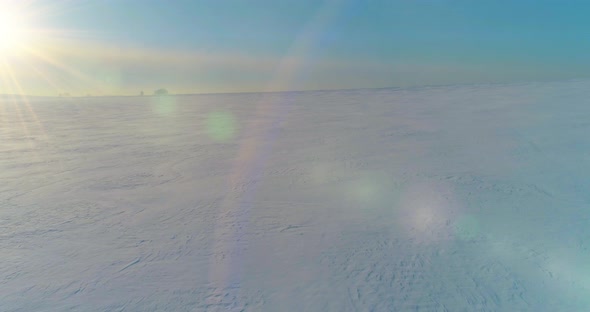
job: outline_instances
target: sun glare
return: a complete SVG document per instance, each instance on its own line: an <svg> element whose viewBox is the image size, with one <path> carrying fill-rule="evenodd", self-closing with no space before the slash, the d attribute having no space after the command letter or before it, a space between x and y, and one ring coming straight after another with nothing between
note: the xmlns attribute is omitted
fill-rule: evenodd
<svg viewBox="0 0 590 312"><path fill-rule="evenodd" d="M30 30L24 14L16 10L11 10L9 11L0 12L0 57L14 56L14 54L18 54L28 43L29 39Z"/></svg>
<svg viewBox="0 0 590 312"><path fill-rule="evenodd" d="M100 89L101 83L94 76L88 75L76 68L69 65L69 58L73 55L77 55L84 59L86 55L80 55L77 49L83 45L80 40L86 40L87 31L77 29L68 29L52 26L52 20L60 15L62 10L71 10L77 3L70 1L15 0L0 0L0 94L18 95L23 96L28 93L36 92L26 88L27 82L36 81L42 81L39 85L46 84L49 89L60 91L71 86L66 86L55 76L68 75L74 76L90 88Z"/></svg>

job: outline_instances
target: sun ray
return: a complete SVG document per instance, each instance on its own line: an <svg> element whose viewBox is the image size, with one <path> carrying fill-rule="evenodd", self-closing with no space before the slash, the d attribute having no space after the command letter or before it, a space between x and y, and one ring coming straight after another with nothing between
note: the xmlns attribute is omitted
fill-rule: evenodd
<svg viewBox="0 0 590 312"><path fill-rule="evenodd" d="M45 127L28 98L26 89L21 80L22 68L29 75L34 75L58 93L68 89L68 85L62 85L66 80L61 79L67 75L73 79L66 79L90 88L95 92L104 93L104 89L96 78L68 64L71 56L71 47L79 46L82 39L91 39L91 34L84 31L77 31L55 28L41 27L37 24L42 18L65 8L45 3L39 6L33 6L34 1L27 0L23 1L4 2L0 14L0 82L1 92L10 94L3 100L1 112L4 112L0 121L14 123L15 130L20 128L21 134L25 139L25 143L31 151L31 157L36 161L40 160L34 141L30 139L33 135L37 135L49 142L49 137ZM6 120L7 113L12 111L17 120ZM58 146L51 146L55 151L59 152ZM59 166L63 167L63 162L59 160ZM35 125L27 125L31 120Z"/></svg>
<svg viewBox="0 0 590 312"><path fill-rule="evenodd" d="M10 100L11 103L14 108L14 110L17 114L19 123L20 121L21 129L24 134L25 140L27 143L29 149L33 152L34 158L35 160L39 160L39 158L36 152L32 143L29 139L30 137L30 133L22 114L19 103L18 99L16 96L12 96L11 95Z"/></svg>
<svg viewBox="0 0 590 312"><path fill-rule="evenodd" d="M48 142L51 140L43 124L38 117L29 101L25 101L25 104L37 123L45 141ZM60 88L44 73L39 69L32 64L27 64L27 66L37 74L43 78L45 82L49 83L55 90L59 90ZM59 150L57 146L50 144L46 147L51 149L55 154L59 154ZM63 162L61 158L57 158L57 161L61 169L64 170Z"/></svg>
<svg viewBox="0 0 590 312"><path fill-rule="evenodd" d="M9 74L17 91L21 101L27 109L31 116L34 120L34 124L35 122L39 128L40 131L43 138L46 139L48 138L44 127L42 123L39 119L37 115L31 105L27 96L26 95L14 73L10 72L9 73Z"/></svg>
<svg viewBox="0 0 590 312"><path fill-rule="evenodd" d="M71 56L71 48L79 46L81 41L86 40L99 39L89 31L66 29L43 24L47 19L76 7L74 3L45 2L30 0L15 1L7 0L0 0L2 4L0 10L0 59L6 64L12 64L16 66L9 70L17 74L9 77L6 65L0 67L0 81L4 82L0 87L0 93L21 93L40 92L29 90L32 86L14 81L23 77L19 73L32 74L46 82L48 87L60 92L69 89L73 86L89 87L99 93L104 93L105 88L95 76L90 75L71 63L71 57L77 58L76 54ZM82 62L86 60L84 54ZM59 88L60 84L64 88Z"/></svg>
<svg viewBox="0 0 590 312"><path fill-rule="evenodd" d="M30 135L29 131L22 114L20 108L18 97L22 95L16 93L11 96L12 102L12 103L15 107L15 111L17 112L21 125L26 136L29 137ZM13 75L12 70L9 64L8 65L4 59L3 61L6 74L9 76L10 81L9 81L12 86L11 89L14 88L14 90L18 92L19 87L18 83Z"/></svg>
<svg viewBox="0 0 590 312"><path fill-rule="evenodd" d="M9 85L9 80L7 76L6 78L6 74L8 70L4 65L0 63L0 83L1 81L2 85L7 86ZM11 89L7 89L8 92Z"/></svg>
<svg viewBox="0 0 590 312"><path fill-rule="evenodd" d="M28 66L34 73L40 77L47 83L55 90L59 90L60 89L58 85L45 73L34 65L29 63L27 63L26 66Z"/></svg>
<svg viewBox="0 0 590 312"><path fill-rule="evenodd" d="M52 66L59 70L71 75L74 77L79 79L88 84L94 88L98 88L98 92L104 91L99 88L99 84L94 79L80 71L71 68L48 55L42 53L33 49L27 49L27 52L33 56L41 60L47 64Z"/></svg>
<svg viewBox="0 0 590 312"><path fill-rule="evenodd" d="M33 119L38 123L41 134L44 138L47 138L46 134L37 116L32 109L24 92L14 73L12 68L5 59L0 59L0 68L2 68L3 75L2 79L4 84L9 86L9 90L13 90L12 94L9 97L9 101L17 115L18 121L25 138L26 143L32 154L33 159L36 161L40 161L41 159L35 147L36 147L31 139L32 133L27 125L25 118L25 114L21 107L23 104L30 112Z"/></svg>

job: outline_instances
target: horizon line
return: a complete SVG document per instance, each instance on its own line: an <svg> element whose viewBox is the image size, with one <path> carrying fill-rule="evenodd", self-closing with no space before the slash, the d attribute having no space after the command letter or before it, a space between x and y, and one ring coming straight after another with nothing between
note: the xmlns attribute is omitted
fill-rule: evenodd
<svg viewBox="0 0 590 312"><path fill-rule="evenodd" d="M220 92L186 93L170 93L162 95L154 94L136 94L106 95L70 95L66 92L67 95L40 95L18 94L0 94L0 98L5 98L9 97L14 98L91 98L122 97L147 97L170 96L187 96L210 95L229 95L252 94L298 93L313 92L351 91L362 90L383 90L387 89L404 90L413 90L427 88L434 88L460 86L502 86L517 85L537 83L552 83L569 82L590 81L590 78L585 77L583 78L575 78L555 80L534 80L507 82L482 82L466 83L444 84L436 84L411 86L365 87L345 88L323 89L284 90L276 91L252 91Z"/></svg>

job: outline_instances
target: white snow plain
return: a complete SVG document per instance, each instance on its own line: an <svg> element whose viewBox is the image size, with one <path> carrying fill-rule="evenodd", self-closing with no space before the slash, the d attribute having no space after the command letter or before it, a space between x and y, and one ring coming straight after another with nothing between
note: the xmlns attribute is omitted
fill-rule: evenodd
<svg viewBox="0 0 590 312"><path fill-rule="evenodd" d="M31 98L26 101L2 98L0 106L0 311L470 311L590 311L590 81L360 90L150 97Z"/></svg>

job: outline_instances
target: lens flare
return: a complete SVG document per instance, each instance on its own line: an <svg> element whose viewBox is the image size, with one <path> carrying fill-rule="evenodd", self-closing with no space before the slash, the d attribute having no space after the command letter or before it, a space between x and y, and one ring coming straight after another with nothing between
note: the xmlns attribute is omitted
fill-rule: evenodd
<svg viewBox="0 0 590 312"><path fill-rule="evenodd" d="M467 240L472 240L476 238L479 234L480 230L479 229L479 224L478 219L471 215L465 215L458 218L455 224L454 231L455 229L455 234L459 239L469 241Z"/></svg>
<svg viewBox="0 0 590 312"><path fill-rule="evenodd" d="M176 111L176 99L174 96L170 96L153 96L151 100L152 107L152 111L158 115L164 117L168 117L173 115Z"/></svg>
<svg viewBox="0 0 590 312"><path fill-rule="evenodd" d="M396 215L396 219L400 222L399 224L406 233L423 242L435 242L447 239L450 231L449 224L451 219L457 212L461 210L461 206L455 197L453 188L449 185L440 181L430 181L426 180L412 183L404 188Z"/></svg>
<svg viewBox="0 0 590 312"><path fill-rule="evenodd" d="M207 119L206 126L207 132L211 138L217 141L226 141L232 139L234 135L235 129L235 122L234 118L232 114L228 112L219 111L217 112L210 113Z"/></svg>

